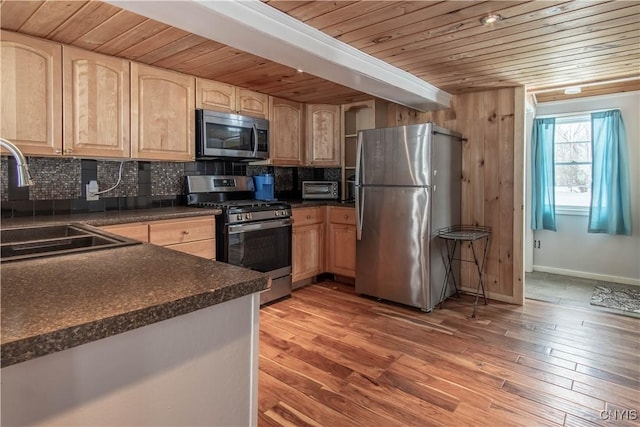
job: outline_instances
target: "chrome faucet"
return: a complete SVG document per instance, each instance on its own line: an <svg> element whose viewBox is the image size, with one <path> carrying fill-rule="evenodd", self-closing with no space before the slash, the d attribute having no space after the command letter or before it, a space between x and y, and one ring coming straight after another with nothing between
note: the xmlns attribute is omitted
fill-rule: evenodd
<svg viewBox="0 0 640 427"><path fill-rule="evenodd" d="M17 168L17 185L20 187L30 186L34 184L34 182L31 176L25 157L16 145L9 141L3 138L0 138L0 146L5 148L12 154L15 159Z"/></svg>

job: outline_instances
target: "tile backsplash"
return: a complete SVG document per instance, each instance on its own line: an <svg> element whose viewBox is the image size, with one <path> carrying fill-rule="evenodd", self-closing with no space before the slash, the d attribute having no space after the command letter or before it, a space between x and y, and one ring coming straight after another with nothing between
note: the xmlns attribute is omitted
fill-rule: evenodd
<svg viewBox="0 0 640 427"><path fill-rule="evenodd" d="M3 217L82 212L173 206L186 204L186 189L184 175L220 174L252 176L269 172L274 175L275 197L283 199L301 198L301 182L307 180L340 180L341 172L340 168L279 167L220 161L168 162L128 161L117 161L32 157L27 159L35 184L30 187L20 188L15 185L15 161L3 155L0 159L0 199ZM117 184L121 166L121 183L100 197L99 201L86 201L85 186L91 180L97 180L100 192L109 189Z"/></svg>

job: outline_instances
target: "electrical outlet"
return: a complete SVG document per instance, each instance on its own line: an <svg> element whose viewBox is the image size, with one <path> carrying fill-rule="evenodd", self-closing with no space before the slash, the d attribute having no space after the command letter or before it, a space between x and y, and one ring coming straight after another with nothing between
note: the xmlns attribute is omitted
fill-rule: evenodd
<svg viewBox="0 0 640 427"><path fill-rule="evenodd" d="M93 193L97 193L99 190L98 184L96 180L91 180L86 186L86 200L88 201L92 201L99 200L99 195Z"/></svg>

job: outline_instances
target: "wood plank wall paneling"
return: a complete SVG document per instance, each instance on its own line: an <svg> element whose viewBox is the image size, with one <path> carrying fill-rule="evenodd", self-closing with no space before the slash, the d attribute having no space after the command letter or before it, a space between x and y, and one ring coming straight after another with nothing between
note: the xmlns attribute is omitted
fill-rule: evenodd
<svg viewBox="0 0 640 427"><path fill-rule="evenodd" d="M489 298L522 304L522 190L523 150L524 130L518 138L516 133L524 119L524 88L509 88L504 89L453 95L451 109L424 113L412 112L400 106L393 108L389 114L390 126L431 121L440 126L460 132L466 140L463 145L462 208L462 224L490 226L493 230L485 270L485 284ZM474 290L477 283L477 273L473 264L461 263L462 285L467 290ZM466 259L472 259L470 248L467 244L461 255ZM516 116L516 102L523 102Z"/></svg>

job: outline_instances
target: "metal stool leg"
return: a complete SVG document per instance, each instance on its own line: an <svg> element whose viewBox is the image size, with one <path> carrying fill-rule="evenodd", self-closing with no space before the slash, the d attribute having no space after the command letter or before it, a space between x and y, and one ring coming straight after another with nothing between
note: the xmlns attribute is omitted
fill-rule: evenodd
<svg viewBox="0 0 640 427"><path fill-rule="evenodd" d="M474 262L476 266L478 274L478 280L476 292L476 296L473 309L472 318L475 318L477 313L477 305L479 297L480 291L481 289L484 301L484 305L487 305L487 301L484 284L484 267L488 250L489 242L489 237L487 237L484 244L483 257L481 263L479 261L475 249L474 243L472 241L471 245Z"/></svg>
<svg viewBox="0 0 640 427"><path fill-rule="evenodd" d="M452 249L450 252L448 241L445 241L445 245L447 253L447 259L446 272L444 280L440 297L440 308L443 308L450 277L452 278L455 290L457 296L458 290L457 285L455 280L455 276L453 275L452 266L453 259L454 259L457 242L454 239Z"/></svg>

